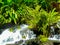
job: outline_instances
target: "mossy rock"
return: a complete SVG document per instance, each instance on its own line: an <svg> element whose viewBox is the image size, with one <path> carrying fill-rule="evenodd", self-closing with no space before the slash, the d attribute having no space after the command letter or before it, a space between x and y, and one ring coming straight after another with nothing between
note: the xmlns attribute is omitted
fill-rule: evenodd
<svg viewBox="0 0 60 45"><path fill-rule="evenodd" d="M53 42L49 41L45 42L42 42L41 45L53 45Z"/></svg>

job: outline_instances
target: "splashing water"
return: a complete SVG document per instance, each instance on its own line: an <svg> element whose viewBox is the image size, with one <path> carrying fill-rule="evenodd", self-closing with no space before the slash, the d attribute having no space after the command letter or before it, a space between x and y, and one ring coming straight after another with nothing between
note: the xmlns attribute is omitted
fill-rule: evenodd
<svg viewBox="0 0 60 45"><path fill-rule="evenodd" d="M55 42L60 42L60 33L58 33L59 31L57 29L58 32L57 33L56 35L54 30L55 30L53 27L51 27L52 31L51 33L54 33L53 37L50 37L49 35L48 40ZM60 20L59 20L56 25L59 29L60 30Z"/></svg>
<svg viewBox="0 0 60 45"><path fill-rule="evenodd" d="M13 32L10 32L9 27L8 29L4 29L6 30L1 33L3 34L0 34L0 45L13 44L14 44L19 41L23 41L22 40L24 41L19 45L25 44L26 39L27 40L34 39L36 38L36 35L33 33L34 32L28 29L28 25L22 24L20 27L20 29L17 29L15 25Z"/></svg>
<svg viewBox="0 0 60 45"><path fill-rule="evenodd" d="M55 34L54 28L55 27L51 26L51 31L50 32L54 34Z"/></svg>
<svg viewBox="0 0 60 45"><path fill-rule="evenodd" d="M60 42L60 35L54 35L53 37L49 37L48 40L55 42Z"/></svg>

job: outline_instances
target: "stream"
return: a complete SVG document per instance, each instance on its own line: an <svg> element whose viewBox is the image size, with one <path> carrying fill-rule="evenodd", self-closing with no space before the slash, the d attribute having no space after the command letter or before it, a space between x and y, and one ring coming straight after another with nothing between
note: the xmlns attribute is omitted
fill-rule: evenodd
<svg viewBox="0 0 60 45"><path fill-rule="evenodd" d="M5 29L0 35L0 45L5 45L10 44L14 45L13 44L23 45L27 45L25 42L28 40L35 39L36 38L36 34L34 34L34 32L29 29L28 26L29 25L23 24L19 26L20 28L18 30L17 26L15 26L13 27L13 31L10 31L10 28ZM19 44L17 43L20 42Z"/></svg>
<svg viewBox="0 0 60 45"><path fill-rule="evenodd" d="M60 43L60 24L60 20L59 20L56 25L59 29L58 31L58 29L56 30L55 30L54 26L49 27L51 28L50 31L50 35L52 35L48 37L48 41L49 40L53 42Z"/></svg>

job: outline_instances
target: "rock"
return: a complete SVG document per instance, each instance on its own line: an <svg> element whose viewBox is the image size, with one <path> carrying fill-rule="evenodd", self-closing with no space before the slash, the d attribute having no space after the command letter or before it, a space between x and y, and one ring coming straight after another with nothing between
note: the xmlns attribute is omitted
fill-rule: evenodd
<svg viewBox="0 0 60 45"><path fill-rule="evenodd" d="M45 42L42 42L41 45L53 45L53 42L49 41Z"/></svg>

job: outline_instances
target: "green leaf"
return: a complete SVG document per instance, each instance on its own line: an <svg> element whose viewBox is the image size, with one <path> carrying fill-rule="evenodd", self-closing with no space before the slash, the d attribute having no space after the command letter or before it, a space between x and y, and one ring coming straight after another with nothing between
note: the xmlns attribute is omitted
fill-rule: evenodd
<svg viewBox="0 0 60 45"><path fill-rule="evenodd" d="M38 5L37 5L35 9L36 11L40 11L38 10L42 7Z"/></svg>
<svg viewBox="0 0 60 45"><path fill-rule="evenodd" d="M41 42L45 42L48 41L48 38L43 35L39 35L41 36L38 36L38 38Z"/></svg>
<svg viewBox="0 0 60 45"><path fill-rule="evenodd" d="M14 23L17 24L16 18L15 20L14 18Z"/></svg>
<svg viewBox="0 0 60 45"><path fill-rule="evenodd" d="M7 0L8 4L9 3L13 0Z"/></svg>
<svg viewBox="0 0 60 45"><path fill-rule="evenodd" d="M0 0L0 4L2 1L3 0Z"/></svg>
<svg viewBox="0 0 60 45"><path fill-rule="evenodd" d="M16 20L18 18L16 13L15 16Z"/></svg>
<svg viewBox="0 0 60 45"><path fill-rule="evenodd" d="M27 3L34 1L32 0L24 0L24 2L29 2Z"/></svg>

